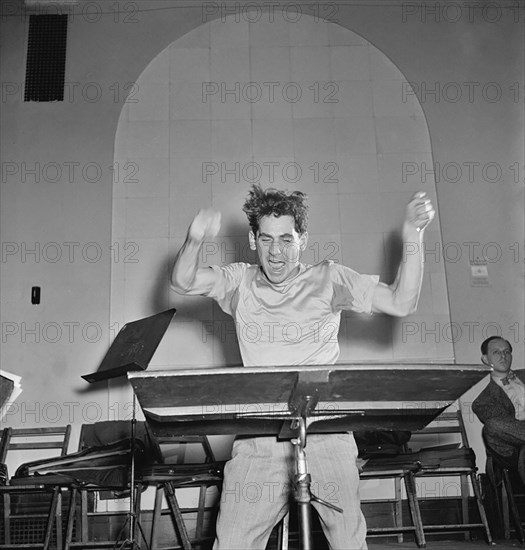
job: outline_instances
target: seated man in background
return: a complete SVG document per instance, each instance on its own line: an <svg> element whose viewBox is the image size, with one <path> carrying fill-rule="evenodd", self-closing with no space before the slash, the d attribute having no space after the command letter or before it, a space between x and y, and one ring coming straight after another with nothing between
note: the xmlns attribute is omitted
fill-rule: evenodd
<svg viewBox="0 0 525 550"><path fill-rule="evenodd" d="M481 344L482 362L493 368L490 381L486 387L474 401L472 407L474 412L484 425L483 430L484 441L491 451L497 454L502 461L512 469L517 469L521 479L525 484L525 370L512 371L512 346L507 340L499 336L491 336Z"/></svg>

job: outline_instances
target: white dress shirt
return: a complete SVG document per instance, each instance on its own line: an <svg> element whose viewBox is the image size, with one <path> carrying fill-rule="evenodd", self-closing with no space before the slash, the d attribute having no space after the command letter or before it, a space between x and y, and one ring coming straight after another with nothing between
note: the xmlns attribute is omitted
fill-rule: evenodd
<svg viewBox="0 0 525 550"><path fill-rule="evenodd" d="M505 378L493 378L496 382L505 392L514 406L516 412L515 415L517 420L525 420L525 385L511 370Z"/></svg>

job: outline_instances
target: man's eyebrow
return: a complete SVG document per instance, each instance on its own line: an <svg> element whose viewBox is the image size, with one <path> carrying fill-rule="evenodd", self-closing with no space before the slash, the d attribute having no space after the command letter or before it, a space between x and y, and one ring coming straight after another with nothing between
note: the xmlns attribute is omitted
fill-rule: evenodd
<svg viewBox="0 0 525 550"><path fill-rule="evenodd" d="M278 238L293 238L293 234L289 233L285 233L285 234L278 235ZM259 233L259 237L262 237L273 238L273 236L269 234L265 233Z"/></svg>

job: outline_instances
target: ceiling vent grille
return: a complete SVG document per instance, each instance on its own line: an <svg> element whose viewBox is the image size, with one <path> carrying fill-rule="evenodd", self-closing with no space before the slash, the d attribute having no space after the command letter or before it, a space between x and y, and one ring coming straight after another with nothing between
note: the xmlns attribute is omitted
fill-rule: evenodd
<svg viewBox="0 0 525 550"><path fill-rule="evenodd" d="M63 101L64 95L65 70L67 35L67 15L30 15L27 55L24 101L37 101L42 102Z"/></svg>

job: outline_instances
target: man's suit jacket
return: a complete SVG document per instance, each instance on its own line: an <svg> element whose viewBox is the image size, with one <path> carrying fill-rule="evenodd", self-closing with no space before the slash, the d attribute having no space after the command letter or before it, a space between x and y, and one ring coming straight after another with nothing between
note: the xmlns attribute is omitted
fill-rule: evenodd
<svg viewBox="0 0 525 550"><path fill-rule="evenodd" d="M515 408L511 401L503 389L495 382L491 378L489 383L475 400L472 405L472 409L479 419L484 423L489 419L496 418L502 419L509 418L515 418ZM525 370L513 371L520 380L525 383Z"/></svg>

